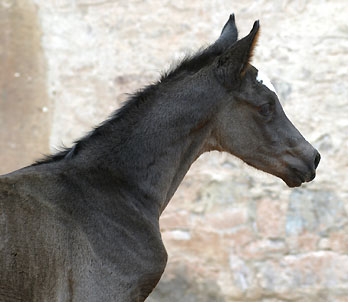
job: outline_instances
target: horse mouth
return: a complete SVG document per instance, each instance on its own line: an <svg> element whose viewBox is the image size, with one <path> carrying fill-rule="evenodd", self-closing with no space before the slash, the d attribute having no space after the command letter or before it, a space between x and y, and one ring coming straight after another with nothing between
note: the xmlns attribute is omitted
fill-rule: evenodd
<svg viewBox="0 0 348 302"><path fill-rule="evenodd" d="M273 168L266 167L266 165L262 165L254 163L250 160L243 159L246 163L256 168L280 178L285 182L288 187L292 188L296 187L300 187L303 183L312 181L316 175L316 169L311 169L307 165L291 164L283 162L281 166L271 167Z"/></svg>
<svg viewBox="0 0 348 302"><path fill-rule="evenodd" d="M284 182L285 182L287 186L291 188L300 187L305 181L304 182L302 178L297 178L291 177L293 178L286 178L288 179L282 178Z"/></svg>
<svg viewBox="0 0 348 302"><path fill-rule="evenodd" d="M291 188L298 187L302 185L303 183L312 181L315 177L316 173L315 170L311 171L304 172L299 170L299 169L291 167L289 167L290 172L287 176L283 177L281 177L284 182Z"/></svg>

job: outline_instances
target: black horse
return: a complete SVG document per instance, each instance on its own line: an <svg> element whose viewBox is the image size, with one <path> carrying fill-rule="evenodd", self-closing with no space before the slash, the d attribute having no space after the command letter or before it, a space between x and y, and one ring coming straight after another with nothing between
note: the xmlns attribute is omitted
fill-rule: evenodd
<svg viewBox="0 0 348 302"><path fill-rule="evenodd" d="M167 255L161 239L159 227L159 217L193 162L204 152L213 150L226 151L240 158L250 165L281 178L292 188L313 179L321 156L302 136L287 118L271 85L250 62L259 31L259 21L255 22L251 31L247 36L239 40L233 14L231 15L219 38L215 43L191 57L184 59L178 67L164 75L157 84L149 86L137 93L107 121L79 141L72 147L25 168L0 177L0 301L51 302L55 301L94 302L101 301L140 302L146 299L158 282L166 265Z"/></svg>

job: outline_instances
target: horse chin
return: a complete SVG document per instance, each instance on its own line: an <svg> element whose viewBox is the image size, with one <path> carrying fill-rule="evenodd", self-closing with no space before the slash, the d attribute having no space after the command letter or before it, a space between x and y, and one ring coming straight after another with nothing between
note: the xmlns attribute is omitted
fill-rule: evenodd
<svg viewBox="0 0 348 302"><path fill-rule="evenodd" d="M293 173L293 171L292 170L288 170L285 172L286 171L278 172L273 171L271 172L267 172L283 180L288 187L292 188L299 187L308 180L301 174L299 173Z"/></svg>

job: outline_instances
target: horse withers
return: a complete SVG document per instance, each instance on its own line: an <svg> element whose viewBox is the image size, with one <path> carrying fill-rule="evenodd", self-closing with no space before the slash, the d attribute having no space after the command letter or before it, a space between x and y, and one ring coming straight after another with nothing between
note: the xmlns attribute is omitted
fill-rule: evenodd
<svg viewBox="0 0 348 302"><path fill-rule="evenodd" d="M166 265L167 255L161 239L159 224L159 217L192 164L202 153L213 150L228 152L240 158L250 165L279 177L291 188L313 179L321 156L302 136L285 115L270 81L250 63L259 32L259 21L255 22L250 33L239 41L233 14L231 15L218 40L210 46L191 57L185 59L174 69L165 74L157 84L151 85L131 97L128 102L109 119L89 134L75 143L73 147L46 158L30 166L0 177L0 301L20 301L33 302L54 301L95 302L100 301L141 302L146 299L158 282Z"/></svg>

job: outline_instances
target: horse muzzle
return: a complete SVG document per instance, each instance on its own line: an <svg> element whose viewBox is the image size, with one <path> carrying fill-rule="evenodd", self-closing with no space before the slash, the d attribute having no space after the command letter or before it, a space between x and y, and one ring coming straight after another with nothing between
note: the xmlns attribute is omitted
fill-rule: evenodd
<svg viewBox="0 0 348 302"><path fill-rule="evenodd" d="M296 159L288 160L287 167L288 173L282 177L283 181L290 187L298 187L302 185L302 183L309 182L315 178L316 174L316 168L318 167L321 157L318 151L314 149L314 153L309 161L301 161L301 163Z"/></svg>

